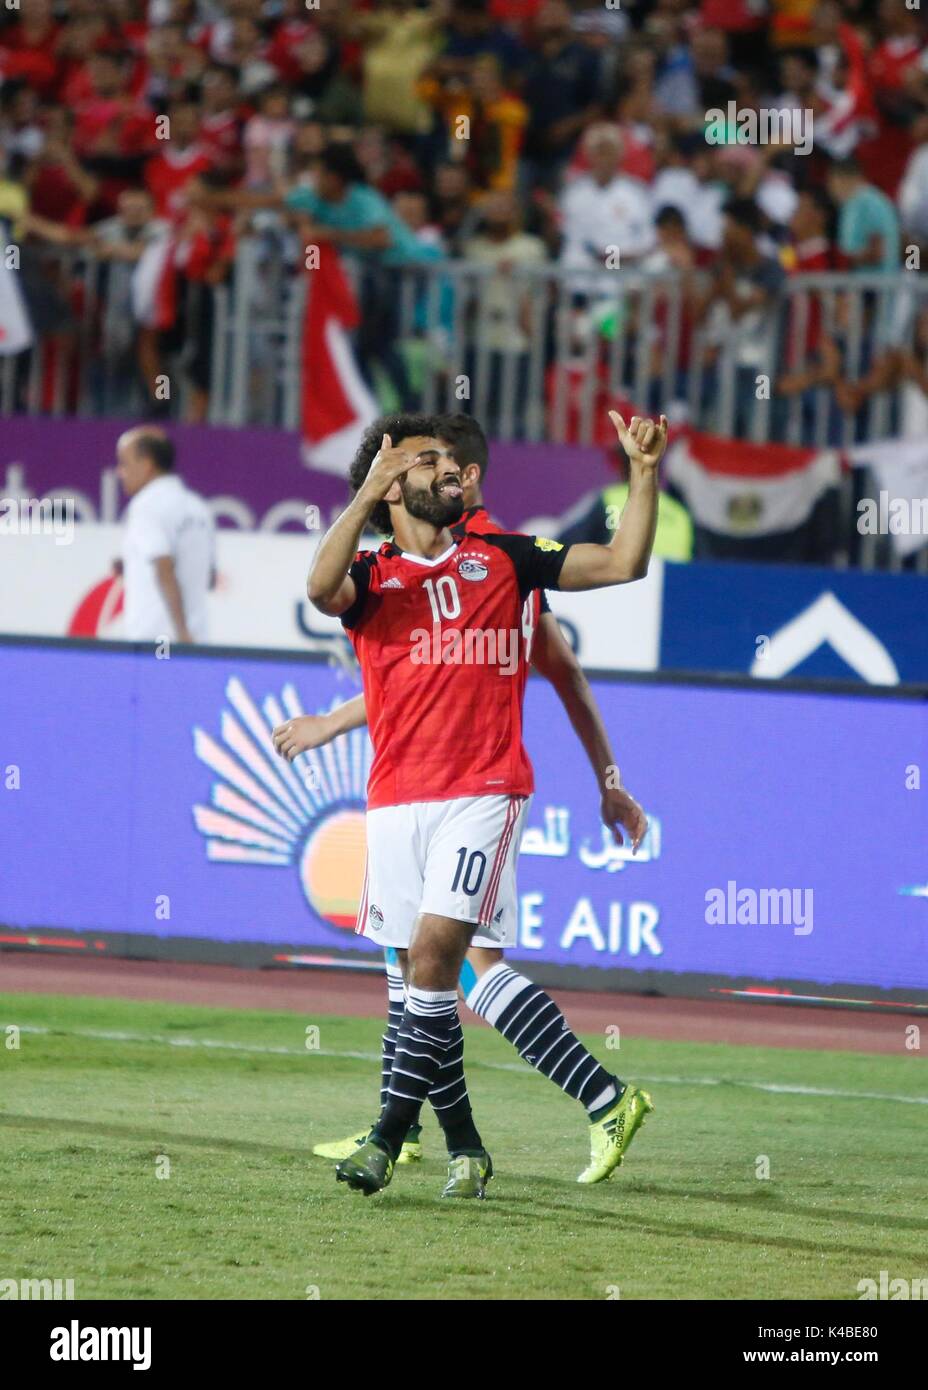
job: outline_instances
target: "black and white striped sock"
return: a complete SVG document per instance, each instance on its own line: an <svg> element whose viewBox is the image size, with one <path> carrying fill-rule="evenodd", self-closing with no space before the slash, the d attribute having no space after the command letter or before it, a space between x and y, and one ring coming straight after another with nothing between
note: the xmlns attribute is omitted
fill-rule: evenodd
<svg viewBox="0 0 928 1390"><path fill-rule="evenodd" d="M388 1000L388 1010L386 1030L382 1037L382 1076L380 1096L381 1112L386 1105L398 1031L401 1024L405 1007L405 988L402 971L398 965L387 963L386 969Z"/></svg>
<svg viewBox="0 0 928 1390"><path fill-rule="evenodd" d="M456 1013L449 1046L434 1085L429 1093L429 1099L444 1134L449 1153L453 1155L482 1148L482 1142L474 1124L463 1064L464 1038L460 1020Z"/></svg>
<svg viewBox="0 0 928 1390"><path fill-rule="evenodd" d="M406 992L406 1006L398 1032L385 1107L371 1137L381 1143L396 1157L410 1125L417 1122L422 1104L437 1081L454 1036L456 1022L459 1028L456 991L431 991L409 986Z"/></svg>
<svg viewBox="0 0 928 1390"><path fill-rule="evenodd" d="M501 961L478 979L466 999L467 1006L502 1034L517 1050L522 1058L584 1106L590 1115L613 1103L620 1093L621 1084L601 1066L569 1028L558 1006L542 989Z"/></svg>
<svg viewBox="0 0 928 1390"><path fill-rule="evenodd" d="M445 1132L469 1120L471 1110L463 1067L463 1032L458 1018L451 1043L429 1099ZM382 1037L382 1077L380 1095L380 1112L386 1107L398 1033L405 1009L406 992L402 971L398 965L387 962L385 970L387 980L388 1010L386 1029ZM407 1138L418 1139L420 1125L412 1124Z"/></svg>

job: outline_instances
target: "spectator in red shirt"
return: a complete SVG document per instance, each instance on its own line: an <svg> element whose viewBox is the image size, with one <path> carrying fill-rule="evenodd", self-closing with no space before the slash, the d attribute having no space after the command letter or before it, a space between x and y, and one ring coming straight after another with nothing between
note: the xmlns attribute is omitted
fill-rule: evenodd
<svg viewBox="0 0 928 1390"><path fill-rule="evenodd" d="M59 77L56 90L57 99L73 108L92 97L94 91L90 71L90 64L94 53L105 45L106 27L101 14L91 15L74 16L62 29L57 42L57 55L59 63Z"/></svg>
<svg viewBox="0 0 928 1390"><path fill-rule="evenodd" d="M3 32L0 38L0 75L5 80L20 78L28 82L44 97L50 97L53 93L59 70L55 52L60 30L53 17L51 0L30 0L18 22Z"/></svg>
<svg viewBox="0 0 928 1390"><path fill-rule="evenodd" d="M894 196L911 150L910 123L918 108L910 97L910 83L920 72L925 46L922 20L918 11L909 9L893 0L881 0L878 13L883 37L871 53L868 65L868 76L879 117L879 131L875 139L860 146L858 154L868 178L890 196Z"/></svg>
<svg viewBox="0 0 928 1390"><path fill-rule="evenodd" d="M918 62L925 45L922 21L918 11L899 4L894 0L881 0L878 15L883 36L871 54L869 65L870 77L876 88L880 105L892 110L894 99L905 91L907 71Z"/></svg>
<svg viewBox="0 0 928 1390"><path fill-rule="evenodd" d="M305 5L304 0L284 0L283 8L284 12L277 25L267 49L267 58L274 65L281 80L289 84L297 83L302 73L296 54L301 44L307 39L319 33L319 27L310 8Z"/></svg>
<svg viewBox="0 0 928 1390"><path fill-rule="evenodd" d="M243 111L240 106L235 71L220 65L212 65L206 70L201 85L201 118L197 142L211 158L213 167L231 174L240 170L242 162Z"/></svg>
<svg viewBox="0 0 928 1390"><path fill-rule="evenodd" d="M91 215L110 215L115 209L119 193L125 188L138 183L142 165L155 143L155 128L153 112L129 92L130 62L126 53L101 51L93 54L88 64L91 92L87 99L77 105L73 141L74 151L88 171L100 179L99 201Z"/></svg>
<svg viewBox="0 0 928 1390"><path fill-rule="evenodd" d="M177 295L179 310L177 327L183 348L184 371L191 387L185 417L188 423L203 423L207 419L214 333L214 289L226 279L234 258L235 248L231 216L203 206L188 208L177 228L172 254L174 270L177 277ZM176 333L173 346L179 345Z"/></svg>
<svg viewBox="0 0 928 1390"><path fill-rule="evenodd" d="M92 55L87 68L91 89L87 98L77 106L74 142L77 153L83 157L99 154L133 157L146 154L154 138L154 121L151 111L129 93L130 67L128 56L122 52L100 51Z"/></svg>
<svg viewBox="0 0 928 1390"><path fill-rule="evenodd" d="M144 170L144 182L153 196L157 216L177 221L183 216L186 206L184 191L188 184L211 168L212 162L209 154L198 141L200 126L200 109L195 103L185 100L173 102L168 111L169 134L160 153L149 159Z"/></svg>
<svg viewBox="0 0 928 1390"><path fill-rule="evenodd" d="M803 396L814 387L835 385L841 374L840 349L826 327L821 294L813 292L791 300L785 340L786 371L777 384L777 395L788 398ZM792 245L783 256L791 274L818 273L836 269L838 257L834 243L835 209L827 195L821 189L813 188L801 192L791 223Z"/></svg>
<svg viewBox="0 0 928 1390"><path fill-rule="evenodd" d="M73 114L64 107L54 107L47 112L44 127L42 148L27 167L25 180L29 189L31 211L45 219L71 227L80 227L86 223L90 208L97 204L100 188L99 181L85 170L75 156L72 148Z"/></svg>

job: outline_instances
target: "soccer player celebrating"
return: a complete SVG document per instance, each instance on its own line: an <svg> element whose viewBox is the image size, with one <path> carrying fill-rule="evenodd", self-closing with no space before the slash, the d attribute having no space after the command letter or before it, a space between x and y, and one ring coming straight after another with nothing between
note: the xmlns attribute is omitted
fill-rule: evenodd
<svg viewBox="0 0 928 1390"><path fill-rule="evenodd" d="M517 915L514 911L499 921L499 944L482 944L487 935L477 928L461 970L459 989L469 1007L513 1043L522 1058L584 1106L589 1120L591 1159L577 1181L590 1184L608 1178L619 1164L630 1137L613 1124L626 1087L607 1072L573 1034L556 1003L546 992L504 962L502 947L516 945ZM554 686L587 754L600 790L602 818L620 844L624 827L636 849L648 825L643 810L624 788L615 785L617 770L609 738L585 674L539 590L532 591L523 607L522 628L531 662ZM487 440L477 420L459 413L438 418L439 438L460 465L465 509L459 527L478 532L501 531L483 505L482 486L488 464ZM367 722L364 698L361 694L325 715L304 715L285 722L273 731L276 749L289 760ZM405 1005L405 952L385 947L389 1015L382 1041L381 1110L386 1103L397 1036ZM449 1054L430 1099L437 1114L464 1098L463 1047L457 1043ZM319 1143L312 1151L319 1156L337 1160L348 1157L370 1134L365 1130L339 1141ZM418 1124L406 1136L397 1163L418 1162L422 1155ZM387 432L403 427L387 418Z"/></svg>
<svg viewBox="0 0 928 1390"><path fill-rule="evenodd" d="M534 588L591 589L632 581L647 572L657 517L657 467L666 445L667 425L633 417L630 426L612 416L630 463L629 498L611 544L564 546L541 538L448 529L461 518L464 506L460 467L438 437L439 423L428 417L407 418L375 451L362 445L350 471L354 497L317 549L306 591L320 611L340 616L359 660L374 754L369 781L367 823L368 867L359 920L364 932L407 952L407 1001L398 1032L386 1105L368 1140L336 1167L338 1178L367 1193L386 1187L405 1137L459 1038L456 985L468 945L478 928L493 940L498 910L515 912L515 859L533 776L521 739L523 681L514 679L527 657L520 619L525 598ZM467 1103L439 1113L452 1161L445 1195L482 1196L493 1169ZM610 1126L629 1143L651 1103L642 1091L626 1086ZM376 551L356 552L367 524L395 537Z"/></svg>

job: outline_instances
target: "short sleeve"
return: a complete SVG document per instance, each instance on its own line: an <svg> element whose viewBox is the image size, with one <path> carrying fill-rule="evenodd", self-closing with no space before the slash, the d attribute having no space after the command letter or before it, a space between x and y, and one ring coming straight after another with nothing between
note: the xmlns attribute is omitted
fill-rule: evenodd
<svg viewBox="0 0 928 1390"><path fill-rule="evenodd" d="M348 631L357 627L364 614L373 585L373 578L376 556L369 552L360 552L350 566L348 574L355 584L356 590L356 598L352 605L339 616L342 624Z"/></svg>
<svg viewBox="0 0 928 1390"><path fill-rule="evenodd" d="M169 530L162 517L154 514L149 514L144 516L133 518L128 537L129 543L139 556L150 561L173 554L173 545Z"/></svg>
<svg viewBox="0 0 928 1390"><path fill-rule="evenodd" d="M357 187L351 192L352 202L353 225L362 230L384 226L391 227L391 208L373 188Z"/></svg>
<svg viewBox="0 0 928 1390"><path fill-rule="evenodd" d="M567 553L568 547L557 541L542 537L503 533L483 535L482 540L505 551L514 565L518 580L521 599L535 588L558 588L560 574Z"/></svg>

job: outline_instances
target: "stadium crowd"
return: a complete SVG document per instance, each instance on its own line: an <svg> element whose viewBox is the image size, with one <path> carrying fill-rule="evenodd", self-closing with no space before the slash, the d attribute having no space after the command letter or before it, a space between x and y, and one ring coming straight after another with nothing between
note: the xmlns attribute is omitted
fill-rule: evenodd
<svg viewBox="0 0 928 1390"><path fill-rule="evenodd" d="M905 383L909 418L892 422L900 433L925 432L928 421L928 317L912 299L903 328L864 297L864 353L849 373L840 306L827 316L814 296L797 334L783 310L783 287L794 272L916 272L928 243L928 48L924 15L901 0L459 0L225 0L24 0L0 12L0 217L23 250L22 281L35 334L67 355L81 288L63 261L43 258L43 248L59 245L139 269L107 314L129 374L147 389L149 414L165 412L152 387L166 359L183 363L189 419L206 419L209 401L213 287L230 281L238 241L259 217L289 219L304 240L329 241L363 270L359 356L369 372L376 358L392 404L418 404L398 337L396 282L383 268L453 257L494 271L474 334L490 352L524 358L534 325L528 303L513 313L507 276L514 267L560 266L571 274L602 266L615 247L623 267L677 275L684 304L676 356L684 374L696 327L708 361L734 338L739 382L752 394L759 342L778 332L784 344L774 391L782 404L828 387L835 417L859 415L874 392ZM789 141L709 143L705 123L715 110L759 112L814 113L814 142L803 155ZM647 346L657 366L666 348L659 315Z"/></svg>

